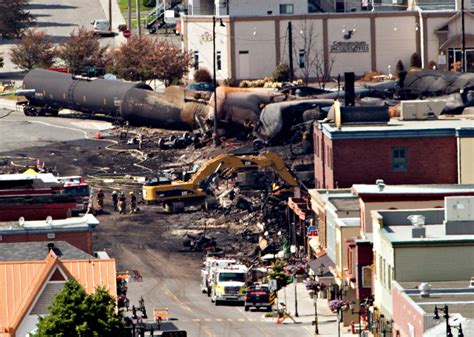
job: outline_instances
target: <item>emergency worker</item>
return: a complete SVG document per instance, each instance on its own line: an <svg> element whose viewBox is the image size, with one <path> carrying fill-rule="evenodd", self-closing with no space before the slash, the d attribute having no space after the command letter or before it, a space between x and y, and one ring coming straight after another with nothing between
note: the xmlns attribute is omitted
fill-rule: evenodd
<svg viewBox="0 0 474 337"><path fill-rule="evenodd" d="M119 196L117 192L118 191L113 191L112 195L112 199L114 208L114 211L118 211L118 206Z"/></svg>
<svg viewBox="0 0 474 337"><path fill-rule="evenodd" d="M119 213L121 214L125 214L126 212L126 197L124 192L121 192L118 201L118 205Z"/></svg>
<svg viewBox="0 0 474 337"><path fill-rule="evenodd" d="M98 211L103 211L104 205L104 200L105 196L103 190L101 189L100 188L97 194Z"/></svg>
<svg viewBox="0 0 474 337"><path fill-rule="evenodd" d="M130 193L129 191L130 197L130 214L138 212L137 211L137 199L133 191L131 191Z"/></svg>

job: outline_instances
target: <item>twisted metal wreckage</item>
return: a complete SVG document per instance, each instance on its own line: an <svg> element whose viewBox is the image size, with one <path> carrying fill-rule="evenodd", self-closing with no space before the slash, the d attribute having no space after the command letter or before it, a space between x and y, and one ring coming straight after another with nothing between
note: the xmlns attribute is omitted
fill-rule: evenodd
<svg viewBox="0 0 474 337"><path fill-rule="evenodd" d="M211 97L208 105L196 102L185 102L168 88L164 93L156 93L147 84L112 80L83 78L63 73L37 69L33 69L25 76L22 89L17 94L26 96L23 109L27 116L51 114L56 116L61 109L69 109L88 114L103 114L122 119L133 125L182 130L209 129L214 117L214 101ZM223 136L242 132L253 133L256 137L269 141L275 142L287 139L294 126L303 123L326 118L334 99L345 98L346 93L343 89L310 97L290 97L277 91L270 91L266 89L218 87L216 91L217 99L216 115L219 123L218 133ZM442 101L446 102L441 114L461 114L465 107L474 106L474 74L429 70L411 69L410 71L401 73L398 80L389 80L353 89L351 105L357 104L363 106L393 106L406 99L420 99Z"/></svg>

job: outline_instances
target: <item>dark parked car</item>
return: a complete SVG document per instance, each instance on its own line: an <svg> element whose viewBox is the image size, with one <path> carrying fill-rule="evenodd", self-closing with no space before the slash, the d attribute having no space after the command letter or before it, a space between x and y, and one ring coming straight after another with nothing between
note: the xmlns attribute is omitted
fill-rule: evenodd
<svg viewBox="0 0 474 337"><path fill-rule="evenodd" d="M304 97L320 95L326 93L328 93L328 91L323 89L307 86L288 86L279 90L279 92L290 95L300 97Z"/></svg>
<svg viewBox="0 0 474 337"><path fill-rule="evenodd" d="M268 287L264 286L254 286L249 288L245 297L245 311L249 311L250 308L255 307L256 309L260 308L264 308L268 311L272 311L272 305L270 302L270 292Z"/></svg>
<svg viewBox="0 0 474 337"><path fill-rule="evenodd" d="M208 101L213 93L215 88L213 83L201 82L195 82L197 83L192 83L187 85L184 93L185 97L184 98L185 102L188 101ZM188 98L191 97L193 98Z"/></svg>
<svg viewBox="0 0 474 337"><path fill-rule="evenodd" d="M186 86L186 90L193 91L202 91L213 92L214 90L214 85L213 83L201 82L198 82L189 84Z"/></svg>

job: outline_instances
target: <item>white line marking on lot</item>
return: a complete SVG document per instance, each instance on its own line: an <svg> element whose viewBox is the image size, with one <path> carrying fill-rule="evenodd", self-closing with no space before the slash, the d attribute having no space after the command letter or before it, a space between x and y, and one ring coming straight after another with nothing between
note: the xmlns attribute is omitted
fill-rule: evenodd
<svg viewBox="0 0 474 337"><path fill-rule="evenodd" d="M206 322L210 322L212 320L210 318L206 318L204 319Z"/></svg>
<svg viewBox="0 0 474 337"><path fill-rule="evenodd" d="M243 322L246 320L242 318L239 318L238 320L239 322Z"/></svg>
<svg viewBox="0 0 474 337"><path fill-rule="evenodd" d="M227 321L232 322L233 320L234 319L228 318Z"/></svg>
<svg viewBox="0 0 474 337"><path fill-rule="evenodd" d="M224 320L221 318L216 318L217 323L218 322L222 322Z"/></svg>
<svg viewBox="0 0 474 337"><path fill-rule="evenodd" d="M200 322L200 319L199 318L198 318L191 319L195 322Z"/></svg>
<svg viewBox="0 0 474 337"><path fill-rule="evenodd" d="M257 320L253 318L248 318L248 322L249 321L253 322Z"/></svg>

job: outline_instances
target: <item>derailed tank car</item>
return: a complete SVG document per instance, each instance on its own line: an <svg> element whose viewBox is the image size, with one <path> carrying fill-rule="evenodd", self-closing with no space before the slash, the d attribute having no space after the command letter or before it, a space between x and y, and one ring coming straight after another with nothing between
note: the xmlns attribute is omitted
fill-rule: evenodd
<svg viewBox="0 0 474 337"><path fill-rule="evenodd" d="M195 105L175 104L167 101L166 96L152 91L152 88L144 83L127 82L112 80L79 78L68 74L40 69L33 69L24 77L23 88L27 90L33 89L34 93L26 95L27 103L24 108L25 115L32 116L49 114L56 115L60 109L69 109L88 114L104 114L112 117L121 118L133 125L188 130L194 127L196 119L196 114L206 114L205 108L196 107Z"/></svg>

